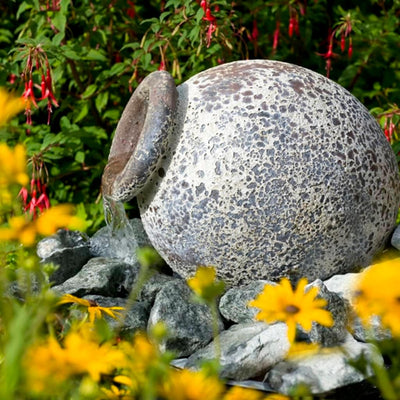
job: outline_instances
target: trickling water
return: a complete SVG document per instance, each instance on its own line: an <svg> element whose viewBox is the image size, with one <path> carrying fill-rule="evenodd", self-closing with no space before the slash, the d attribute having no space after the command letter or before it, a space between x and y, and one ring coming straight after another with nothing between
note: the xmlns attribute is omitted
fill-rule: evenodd
<svg viewBox="0 0 400 400"><path fill-rule="evenodd" d="M122 259L127 262L134 260L136 251L139 246L133 229L128 219L122 202L113 200L107 196L103 196L103 204L105 219L108 229L110 242L110 246L114 247L116 253L114 257Z"/></svg>

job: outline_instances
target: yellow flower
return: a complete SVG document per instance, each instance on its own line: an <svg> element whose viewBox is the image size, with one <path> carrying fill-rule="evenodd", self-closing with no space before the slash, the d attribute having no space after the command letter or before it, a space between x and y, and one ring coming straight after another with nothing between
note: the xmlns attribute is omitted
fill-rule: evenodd
<svg viewBox="0 0 400 400"><path fill-rule="evenodd" d="M104 388L101 389L105 396L107 400L134 400L135 398L132 394L133 384L134 386L133 380L128 377L121 375L117 375L112 381L116 384L111 384L110 389Z"/></svg>
<svg viewBox="0 0 400 400"><path fill-rule="evenodd" d="M236 386L234 386L227 392L223 398L223 400L262 400L263 396L262 392L256 390L244 388Z"/></svg>
<svg viewBox="0 0 400 400"><path fill-rule="evenodd" d="M288 338L291 343L295 341L296 324L300 324L305 331L310 331L313 322L329 327L333 325L333 320L329 311L322 308L326 306L326 301L323 299L316 299L318 292L318 288L314 287L306 292L304 291L307 281L304 277L299 282L297 288L293 291L290 281L286 278L283 278L278 285L265 285L263 292L258 295L256 299L250 302L249 305L260 309L260 312L256 315L256 319L270 323L278 321L282 321L286 323L288 328Z"/></svg>
<svg viewBox="0 0 400 400"><path fill-rule="evenodd" d="M0 87L0 126L4 124L15 115L23 110L25 106L24 100L20 97L16 97L8 92L4 89Z"/></svg>
<svg viewBox="0 0 400 400"><path fill-rule="evenodd" d="M0 143L0 189L2 190L12 183L17 183L23 186L27 184L30 181L26 172L26 151L24 145L17 144L13 149L9 147L4 143Z"/></svg>
<svg viewBox="0 0 400 400"><path fill-rule="evenodd" d="M98 382L102 374L108 374L125 364L125 358L123 353L108 342L100 345L96 336L89 325L84 325L78 330L73 330L66 335L63 346L60 345L55 338L49 337L44 341L33 346L28 351L24 361L26 368L29 387L35 392L39 392L55 388L62 384L70 378L74 376L88 376L96 382Z"/></svg>
<svg viewBox="0 0 400 400"><path fill-rule="evenodd" d="M214 376L208 376L202 371L197 372L188 370L172 370L170 376L164 383L161 390L162 396L165 400L220 400L224 391L224 385Z"/></svg>
<svg viewBox="0 0 400 400"><path fill-rule="evenodd" d="M271 395L267 395L264 400L290 400L290 397L280 394L269 394Z"/></svg>
<svg viewBox="0 0 400 400"><path fill-rule="evenodd" d="M73 210L72 206L66 205L57 205L43 212L36 220L32 221L24 216L11 217L8 222L9 227L4 227L0 228L0 240L17 240L25 246L30 246L34 244L38 234L45 235L50 235L55 233L57 229L63 227L73 229L78 229L83 227L83 221L77 217L72 215Z"/></svg>
<svg viewBox="0 0 400 400"><path fill-rule="evenodd" d="M17 240L25 246L30 246L34 244L36 237L36 231L35 222L31 221L24 216L16 216L10 218L8 222L9 227L4 227L0 228L0 240Z"/></svg>
<svg viewBox="0 0 400 400"><path fill-rule="evenodd" d="M289 351L286 356L287 359L293 359L302 358L314 355L319 353L321 349L320 345L317 343L295 342L290 347Z"/></svg>
<svg viewBox="0 0 400 400"><path fill-rule="evenodd" d="M216 280L216 273L215 268L211 267L201 266L197 270L195 275L191 278L187 279L187 283L190 288L201 298L207 301L214 299L220 294L221 294L224 288L223 282Z"/></svg>
<svg viewBox="0 0 400 400"><path fill-rule="evenodd" d="M355 309L364 324L368 326L372 316L378 316L385 327L389 328L394 336L400 336L400 256L392 258L385 258L365 270L360 276L355 288L355 292L353 300Z"/></svg>
<svg viewBox="0 0 400 400"><path fill-rule="evenodd" d="M66 204L60 204L52 207L44 211L39 217L36 221L37 231L39 234L47 236L55 233L59 228L80 229L84 228L84 224L81 219L73 215L74 208L70 205Z"/></svg>
<svg viewBox="0 0 400 400"><path fill-rule="evenodd" d="M81 305L87 308L89 315L89 322L93 325L95 318L102 318L102 313L106 314L112 318L116 319L122 315L119 311L124 309L124 307L115 306L111 307L105 307L99 306L96 302L89 300L79 298L74 296L70 294L65 294L57 304L60 305L69 303L73 303Z"/></svg>
<svg viewBox="0 0 400 400"><path fill-rule="evenodd" d="M122 342L120 345L121 350L125 353L129 362L129 368L136 373L139 374L145 373L150 367L156 363L160 355L158 350L154 344L150 342L150 341L144 333L139 332L135 334L133 343L132 345L126 342Z"/></svg>

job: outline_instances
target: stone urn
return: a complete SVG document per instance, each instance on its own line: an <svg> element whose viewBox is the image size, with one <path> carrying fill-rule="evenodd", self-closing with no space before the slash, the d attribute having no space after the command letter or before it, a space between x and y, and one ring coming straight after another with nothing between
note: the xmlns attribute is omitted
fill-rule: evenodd
<svg viewBox="0 0 400 400"><path fill-rule="evenodd" d="M127 201L136 195L144 228L155 248L175 272L184 277L192 276L199 265L215 266L218 276L231 285L238 285L257 279L277 280L285 276L296 282L301 277L325 279L335 274L347 273L367 265L375 253L382 249L394 227L400 200L400 184L395 156L380 127L364 106L345 89L320 74L292 64L267 60L252 60L228 63L203 71L176 87L171 76L165 71L155 72L146 77L134 92L125 109L116 130L102 182L104 196L115 201Z"/></svg>

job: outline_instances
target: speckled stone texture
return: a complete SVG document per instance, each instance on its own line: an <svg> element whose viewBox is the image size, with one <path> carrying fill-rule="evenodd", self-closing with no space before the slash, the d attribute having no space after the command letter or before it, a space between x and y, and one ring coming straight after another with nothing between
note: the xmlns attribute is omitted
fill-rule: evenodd
<svg viewBox="0 0 400 400"><path fill-rule="evenodd" d="M357 99L339 85L316 73L298 66L270 60L251 60L221 65L198 74L178 87L178 100L174 124L165 152L159 160L157 167L137 196L144 227L152 243L172 269L184 277L193 275L198 265L214 265L219 276L232 286L260 279L277 280L284 275L295 281L304 276L311 280L349 272L368 264L373 256L384 244L394 227L400 198L398 171L394 155L380 128L368 111Z"/></svg>

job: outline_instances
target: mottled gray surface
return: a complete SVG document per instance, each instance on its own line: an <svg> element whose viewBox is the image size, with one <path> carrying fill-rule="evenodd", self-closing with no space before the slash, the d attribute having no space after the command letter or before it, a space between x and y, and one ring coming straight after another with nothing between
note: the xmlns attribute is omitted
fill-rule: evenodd
<svg viewBox="0 0 400 400"><path fill-rule="evenodd" d="M75 275L92 256L88 246L88 238L82 233L78 231L71 231L63 229L59 229L56 234L45 238L40 241L37 246L37 253L43 264L50 263L54 264L58 268L51 274L50 279L53 284L58 285Z"/></svg>
<svg viewBox="0 0 400 400"><path fill-rule="evenodd" d="M200 73L178 87L178 104L175 118L166 117L173 127L165 150L153 149L146 130L136 141L137 145L126 169L136 179L138 171L132 169L138 156L141 160L140 167L148 178L145 185L142 180L137 197L144 227L152 243L174 271L185 277L193 275L198 265L215 265L219 275L229 284L236 285L259 279L276 280L285 275L295 281L305 275L310 281L318 278L325 279L335 274L353 271L357 267L367 265L374 253L382 247L394 227L400 197L398 171L394 155L378 124L359 101L339 85L316 73L298 66L270 60L251 60L224 64ZM111 168L106 168L104 183L108 193L117 200L129 198L119 185L127 176L114 178L114 189L110 190ZM157 104L172 100L164 91ZM154 171L154 153L159 155L157 167ZM135 126L135 117L131 115L130 125ZM152 162L147 166L147 152ZM163 121L162 130L169 132ZM155 109L150 103L149 113ZM164 82L165 72L159 82ZM118 150L118 142L112 146Z"/></svg>
<svg viewBox="0 0 400 400"><path fill-rule="evenodd" d="M254 322L256 314L259 314L259 309L249 306L248 303L252 300L256 298L258 294L262 292L266 284L274 284L276 283L265 281L255 281L244 285L228 289L221 298L219 304L219 309L223 317L230 321L237 323Z"/></svg>
<svg viewBox="0 0 400 400"><path fill-rule="evenodd" d="M272 388L281 393L288 394L296 386L302 384L307 385L312 394L325 393L337 388L365 380L364 376L350 365L349 361L354 360L362 356L379 364L383 365L383 360L381 356L376 354L376 350L372 344L359 343L349 335L343 346L332 349L325 349L320 354L283 361L274 366L267 374L266 381ZM372 371L368 367L368 375L372 376Z"/></svg>
<svg viewBox="0 0 400 400"><path fill-rule="evenodd" d="M138 268L125 263L119 260L108 259L100 257L90 259L76 275L70 278L60 285L54 286L53 289L57 292L63 294L68 293L80 297L92 294L114 297L128 297L138 273Z"/></svg>
<svg viewBox="0 0 400 400"><path fill-rule="evenodd" d="M392 237L391 238L391 245L397 249L400 250L400 225L398 226L397 226L393 233Z"/></svg>
<svg viewBox="0 0 400 400"><path fill-rule="evenodd" d="M234 325L228 330L222 332L219 337L221 347L220 364L220 377L241 380L258 377L265 374L268 369L285 358L290 346L287 336L287 327L284 323L279 323L272 325L267 325L261 322L253 322L251 323ZM215 343L213 342L206 347L198 351L188 358L185 367L194 369L198 368L202 360L211 360L215 358Z"/></svg>
<svg viewBox="0 0 400 400"><path fill-rule="evenodd" d="M305 290L306 292L313 287L318 287L318 293L317 298L325 299L327 302L325 309L331 313L334 323L332 327L326 327L313 322L311 331L307 334L311 342L318 343L323 346L329 347L330 346L336 346L344 341L348 335L349 319L350 307L348 303L336 293L329 291L321 280L318 279L306 286Z"/></svg>
<svg viewBox="0 0 400 400"><path fill-rule="evenodd" d="M193 293L183 280L177 280L166 283L158 293L151 311L148 324L148 331L156 324L160 322L165 323L170 335L167 339L162 342L160 346L162 351L171 350L179 357L188 355L205 346L211 341L213 336L212 321L212 316L209 308L204 304L194 303L192 300ZM219 330L223 329L222 321L218 319Z"/></svg>

